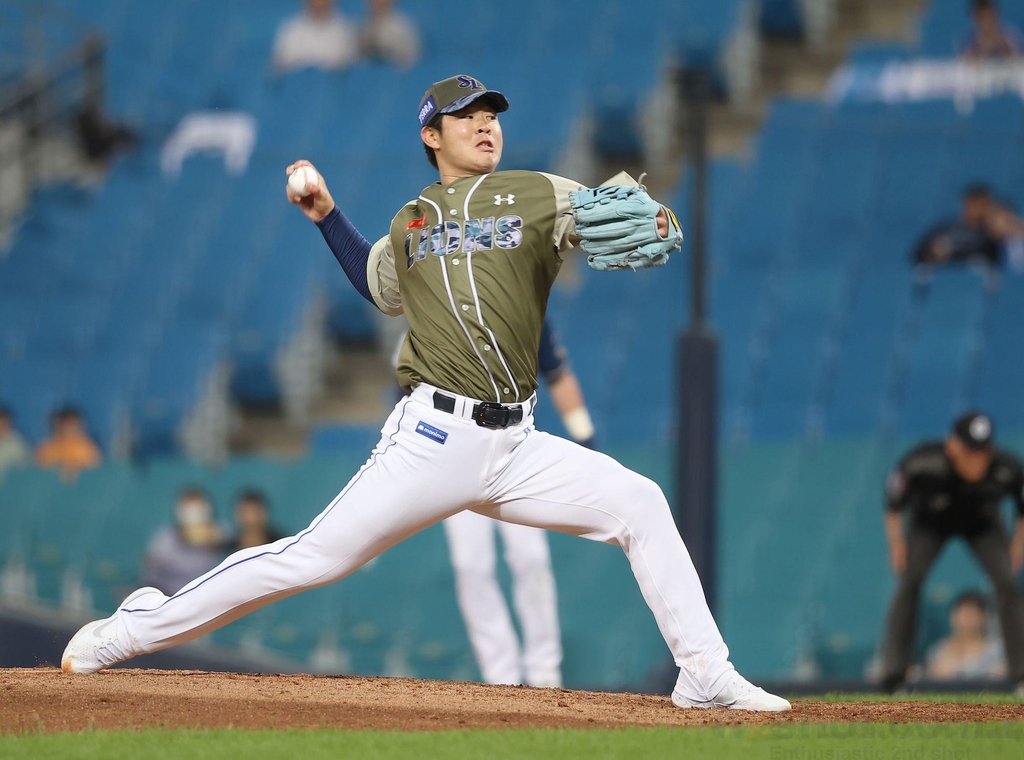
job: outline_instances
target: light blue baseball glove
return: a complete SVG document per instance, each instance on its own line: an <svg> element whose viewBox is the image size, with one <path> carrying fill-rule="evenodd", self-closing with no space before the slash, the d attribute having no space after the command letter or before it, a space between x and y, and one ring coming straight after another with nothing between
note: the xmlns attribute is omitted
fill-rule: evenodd
<svg viewBox="0 0 1024 760"><path fill-rule="evenodd" d="M666 264L671 251L681 247L682 233L677 219L671 209L665 208L669 223L668 236L663 238L658 234L656 218L663 207L651 198L643 186L611 185L570 192L570 200L577 233L581 239L581 247L586 251L588 264L595 270L608 271L656 267Z"/></svg>

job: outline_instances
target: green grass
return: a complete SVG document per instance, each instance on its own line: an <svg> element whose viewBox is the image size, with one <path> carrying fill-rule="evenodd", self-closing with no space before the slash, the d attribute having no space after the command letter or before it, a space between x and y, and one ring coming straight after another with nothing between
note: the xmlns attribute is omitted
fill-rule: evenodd
<svg viewBox="0 0 1024 760"><path fill-rule="evenodd" d="M799 697L795 699L819 700L829 702L924 702L967 704L982 704L1007 705L1024 704L1024 699L1005 692L942 693L934 692L922 692L900 695L890 695L874 693L831 693L820 696Z"/></svg>
<svg viewBox="0 0 1024 760"><path fill-rule="evenodd" d="M0 758L110 759L185 760L220 757L269 758L300 758L304 760L351 758L441 758L448 760L527 758L582 758L586 760L695 757L723 759L808 760L815 757L839 760L962 760L1020 757L1024 742L1024 723L992 723L984 724L833 724L714 728L638 728L614 730L538 730L427 732L398 732L317 730L307 731L180 730L9 736L0 740Z"/></svg>

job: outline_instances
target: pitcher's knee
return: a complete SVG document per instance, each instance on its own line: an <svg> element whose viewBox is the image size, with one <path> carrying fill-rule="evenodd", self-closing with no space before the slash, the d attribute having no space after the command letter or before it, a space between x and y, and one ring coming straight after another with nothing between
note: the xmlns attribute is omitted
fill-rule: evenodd
<svg viewBox="0 0 1024 760"><path fill-rule="evenodd" d="M339 564L336 558L331 560L325 557L306 565L296 575L298 581L297 585L309 588L322 586L337 581L353 572L359 566L353 565Z"/></svg>
<svg viewBox="0 0 1024 760"><path fill-rule="evenodd" d="M628 534L637 535L655 533L674 529L674 523L666 497L658 484L643 476L627 470L628 477L617 479L615 486L606 490L611 498L611 510L620 524L618 537L620 545Z"/></svg>
<svg viewBox="0 0 1024 760"><path fill-rule="evenodd" d="M632 477L629 486L629 502L633 509L637 510L650 517L662 517L671 514L668 502L661 487L654 481L636 473L631 473Z"/></svg>
<svg viewBox="0 0 1024 760"><path fill-rule="evenodd" d="M649 478L641 477L645 498L649 499L660 508L669 509L669 504L663 490L659 484Z"/></svg>
<svg viewBox="0 0 1024 760"><path fill-rule="evenodd" d="M328 545L311 541L291 547L281 555L284 565L289 571L297 585L312 587L323 585L336 581L352 573L375 556L368 553L364 555L357 552L338 552Z"/></svg>

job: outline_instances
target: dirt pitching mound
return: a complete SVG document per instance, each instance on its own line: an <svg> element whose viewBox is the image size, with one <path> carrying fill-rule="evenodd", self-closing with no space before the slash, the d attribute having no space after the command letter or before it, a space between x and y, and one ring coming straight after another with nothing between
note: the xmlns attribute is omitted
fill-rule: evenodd
<svg viewBox="0 0 1024 760"><path fill-rule="evenodd" d="M832 703L797 701L791 713L762 714L725 710L684 710L673 707L668 697L520 687L498 687L470 683L381 678L304 676L257 676L192 671L114 670L90 676L67 676L52 668L0 670L0 733L77 731L85 729L197 728L233 727L246 728L325 727L357 729L424 730L475 728L759 725L771 723L852 722L968 722L1024 720L1024 705L973 705L914 703Z"/></svg>

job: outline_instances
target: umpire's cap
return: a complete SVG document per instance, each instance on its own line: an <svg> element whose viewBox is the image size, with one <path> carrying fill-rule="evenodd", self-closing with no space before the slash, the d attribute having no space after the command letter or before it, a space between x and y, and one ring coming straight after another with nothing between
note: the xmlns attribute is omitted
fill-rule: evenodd
<svg viewBox="0 0 1024 760"><path fill-rule="evenodd" d="M994 424L988 415L975 411L971 411L961 416L954 423L952 434L969 448L978 451L987 449L992 445L994 437Z"/></svg>
<svg viewBox="0 0 1024 760"><path fill-rule="evenodd" d="M435 83L426 92L421 100L418 113L419 122L421 127L430 125L439 115L457 112L480 98L487 98L498 114L509 109L509 103L506 97L500 92L488 89L476 78L466 75L457 75Z"/></svg>

